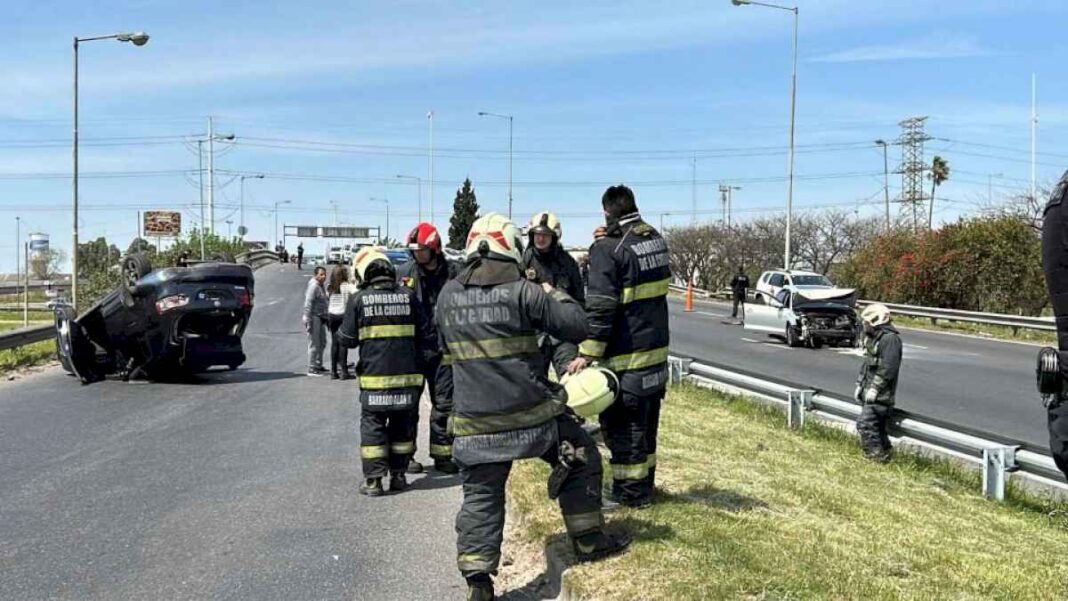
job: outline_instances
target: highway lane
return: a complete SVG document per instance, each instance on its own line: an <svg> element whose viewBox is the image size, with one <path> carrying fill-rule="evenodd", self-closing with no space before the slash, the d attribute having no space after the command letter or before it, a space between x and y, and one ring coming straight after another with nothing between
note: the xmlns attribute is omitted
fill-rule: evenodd
<svg viewBox="0 0 1068 601"><path fill-rule="evenodd" d="M898 388L898 406L909 411L1048 448L1045 412L1035 391L1034 368L1038 347L1034 346L916 330L901 329L904 359ZM784 343L759 332L745 331L741 326L724 324L730 315L730 305L720 303L698 301L692 314L684 312L681 300L671 297L671 348L673 352L809 386L848 398L852 397L861 357L850 350L825 347L819 350L786 347Z"/></svg>
<svg viewBox="0 0 1068 601"><path fill-rule="evenodd" d="M417 476L411 492L371 500L359 495L358 408L354 383L304 377L307 343L298 318L308 271L298 272L291 266L269 266L257 272L256 308L245 341L248 363L238 371L206 374L196 384L152 384L109 381L84 387L57 369L0 385L0 599L461 599L464 585L456 570L453 519L461 497L456 477ZM419 446L426 447L425 418Z"/></svg>

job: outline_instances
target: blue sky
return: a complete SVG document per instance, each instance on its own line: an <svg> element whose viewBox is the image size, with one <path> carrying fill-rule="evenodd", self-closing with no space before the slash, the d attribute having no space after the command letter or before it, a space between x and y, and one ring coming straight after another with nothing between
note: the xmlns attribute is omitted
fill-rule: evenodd
<svg viewBox="0 0 1068 601"><path fill-rule="evenodd" d="M585 244L599 217L599 195L610 182L631 182L650 222L689 223L693 154L697 154L697 200L702 219L720 218L719 182L735 183L735 221L782 210L785 201L791 14L759 7L733 7L728 0L661 2L220 2L147 0L102 2L6 1L0 30L0 271L12 271L16 215L28 230L51 233L54 246L69 250L71 38L143 29L153 37L143 49L111 41L88 42L81 48L81 234L84 240L104 234L125 244L135 235L137 210L179 208L188 224L199 220L195 143L213 114L217 131L237 136L217 153L217 232L238 226L238 174L266 174L264 180L246 180L245 218L250 240L271 238L274 201L283 201L281 223L332 225L335 202L340 224L384 225L384 205L369 198L389 198L392 236L400 236L417 221L417 187L396 173L427 178L427 111L435 111L435 215L444 230L455 189L470 176L484 211L507 209L507 122L476 115L481 110L515 116L514 198L517 222L546 207L562 214L568 244ZM927 160L936 152L949 160L953 176L939 191L936 220L953 220L986 200L990 181L996 198L1028 187L1030 76L1039 77L1038 182L1054 181L1068 161L1057 140L1068 134L1068 86L1062 76L1068 3L1053 1L946 1L934 12L929 1L801 1L795 207L802 211L830 205L871 215L882 211L882 153L871 141L897 138L902 117L929 115ZM891 175L891 195L897 195L901 177ZM891 147L891 170L900 158L898 147ZM424 215L431 195L423 183Z"/></svg>

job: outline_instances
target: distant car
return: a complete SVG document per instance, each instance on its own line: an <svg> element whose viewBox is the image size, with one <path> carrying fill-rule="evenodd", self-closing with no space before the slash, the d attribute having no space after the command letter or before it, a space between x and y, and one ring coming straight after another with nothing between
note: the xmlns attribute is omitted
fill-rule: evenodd
<svg viewBox="0 0 1068 601"><path fill-rule="evenodd" d="M834 285L826 276L814 272L795 270L770 270L764 272L757 281L755 291L766 295L762 298L758 295L757 302L761 302L769 298L774 298L780 290L786 287L796 287L801 290L833 289Z"/></svg>
<svg viewBox="0 0 1068 601"><path fill-rule="evenodd" d="M341 247L331 247L327 252L326 259L327 264L343 264L347 263L346 258L346 251Z"/></svg>
<svg viewBox="0 0 1068 601"><path fill-rule="evenodd" d="M142 376L158 379L205 371L214 366L225 366L232 370L245 363L241 339L251 315L254 297L254 279L252 269L247 265L233 263L233 257L220 253L214 262L202 262L186 267L173 267L152 271L146 254L138 253L125 257L122 263L123 283L80 316L65 302L54 302L57 352L64 369L88 384L114 374L125 379Z"/></svg>
<svg viewBox="0 0 1068 601"><path fill-rule="evenodd" d="M402 249L388 249L383 251L386 256L395 267L398 267L407 263L411 260L411 257L408 250Z"/></svg>
<svg viewBox="0 0 1068 601"><path fill-rule="evenodd" d="M823 344L836 344L855 347L860 331L860 323L855 310L856 293L855 289L842 289L830 287L807 287L792 286L780 289L774 297L768 297L759 291L757 296L765 296L764 303L748 304L744 310L744 329L766 333L783 339L789 347L806 346L819 349Z"/></svg>

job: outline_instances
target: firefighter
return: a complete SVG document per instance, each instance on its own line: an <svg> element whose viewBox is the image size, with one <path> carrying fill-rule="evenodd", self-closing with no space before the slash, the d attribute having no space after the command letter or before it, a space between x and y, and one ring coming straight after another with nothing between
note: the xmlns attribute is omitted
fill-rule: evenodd
<svg viewBox="0 0 1068 601"><path fill-rule="evenodd" d="M432 224L423 222L412 229L408 235L406 242L412 260L402 266L398 273L399 282L413 291L425 314L433 318L435 306L442 288L453 273L452 267L443 254L441 238L437 230ZM452 461L451 438L447 431L447 419L451 409L451 371L448 365L442 365L441 353L435 352L426 357L424 374L431 402L431 410L429 430L430 453L435 469L444 473L455 474L459 470ZM417 402L411 422L413 440L418 436L419 407ZM409 473L421 473L424 467L413 458L409 466Z"/></svg>
<svg viewBox="0 0 1068 601"><path fill-rule="evenodd" d="M884 305L875 303L866 307L861 314L864 331L863 345L865 358L856 382L855 399L862 407L856 426L864 455L873 460L886 463L890 458L892 449L887 432L887 423L895 402L896 390L902 355L902 344L899 334L892 324L890 310Z"/></svg>
<svg viewBox="0 0 1068 601"><path fill-rule="evenodd" d="M546 283L565 292L581 305L585 305L585 289L577 262L561 245L562 229L558 218L552 213L546 211L535 214L531 220L528 230L528 244L523 254L523 265L526 277L535 283ZM548 359L547 364L554 368L558 377L562 377L571 361L577 356L577 345L555 339L549 336L542 336L539 345Z"/></svg>
<svg viewBox="0 0 1068 601"><path fill-rule="evenodd" d="M358 490L364 495L377 496L384 494L382 479L389 474L389 492L401 492L407 487L405 472L415 448L410 427L413 406L418 404L424 384L422 358L424 349L437 347L427 316L413 293L397 284L395 270L387 257L376 250L366 248L354 260L360 280L360 290L349 300L339 332L340 341L348 348L360 347L357 369L361 407L360 449L364 481Z"/></svg>
<svg viewBox="0 0 1068 601"><path fill-rule="evenodd" d="M732 318L737 318L739 305L741 305L743 318L745 314L745 303L748 289L750 286L750 281L743 268L739 267L737 273L732 279L730 283L733 303Z"/></svg>
<svg viewBox="0 0 1068 601"><path fill-rule="evenodd" d="M469 599L493 599L492 576L498 569L505 516L505 486L513 460L540 457L554 467L549 483L549 497L558 498L567 531L579 561L591 561L622 551L629 543L628 537L605 534L601 503L601 460L596 446L564 403L567 393L543 376L547 369L536 339L540 331L570 343L584 339L587 329L583 308L566 294L544 282L540 287L526 279L519 265L522 258L522 239L518 228L504 216L493 212L475 221L466 242L467 267L442 289L435 315L444 352L451 358L455 389L454 410L449 425L454 436L453 457L461 469L464 500L455 522L458 534L458 567L469 583Z"/></svg>
<svg viewBox="0 0 1068 601"><path fill-rule="evenodd" d="M1047 397L1047 419L1051 452L1057 466L1068 478L1068 388L1065 384L1068 372L1068 240L1065 233L1068 227L1068 170L1054 188L1044 211L1042 231L1042 264L1056 322L1058 345L1057 351L1049 350L1058 358L1053 364L1058 373L1051 374L1054 384Z"/></svg>
<svg viewBox="0 0 1068 601"><path fill-rule="evenodd" d="M632 191L625 185L609 187L601 198L607 226L595 233L596 239L589 251L590 270L586 304L589 321L589 338L579 345L580 356L567 369L574 374L595 361L617 373L620 381L621 398L600 415L601 427L610 452L613 478L611 501L630 507L643 508L652 505L655 480L657 438L661 403L666 389L669 334L667 296L670 274L667 243L657 230L642 219Z"/></svg>

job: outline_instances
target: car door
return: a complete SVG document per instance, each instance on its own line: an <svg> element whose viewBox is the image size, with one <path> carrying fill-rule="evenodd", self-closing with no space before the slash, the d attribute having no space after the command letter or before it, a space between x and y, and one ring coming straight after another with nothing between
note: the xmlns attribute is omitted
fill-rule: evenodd
<svg viewBox="0 0 1068 601"><path fill-rule="evenodd" d="M765 296L765 303L746 304L744 318L744 329L778 334L784 332L784 311L786 311L776 299Z"/></svg>

